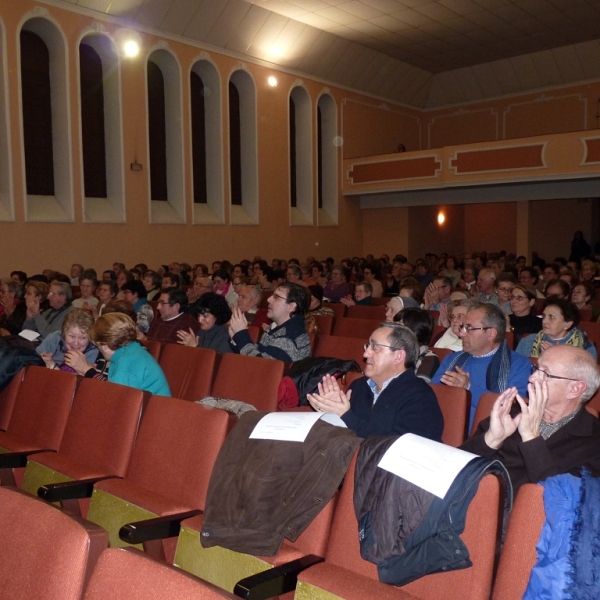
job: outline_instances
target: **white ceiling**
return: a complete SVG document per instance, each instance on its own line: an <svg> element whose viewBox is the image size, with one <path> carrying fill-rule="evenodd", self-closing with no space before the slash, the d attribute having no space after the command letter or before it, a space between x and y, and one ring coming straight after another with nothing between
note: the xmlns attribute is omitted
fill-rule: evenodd
<svg viewBox="0 0 600 600"><path fill-rule="evenodd" d="M57 4L68 4L108 14L142 26L278 65L284 68L394 101L422 108L431 108L600 78L600 0L56 0Z"/></svg>

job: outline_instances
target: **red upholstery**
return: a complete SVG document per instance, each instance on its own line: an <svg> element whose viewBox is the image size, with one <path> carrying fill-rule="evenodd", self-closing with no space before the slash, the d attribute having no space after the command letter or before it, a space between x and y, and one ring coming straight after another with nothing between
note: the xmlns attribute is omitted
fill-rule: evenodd
<svg viewBox="0 0 600 600"><path fill-rule="evenodd" d="M490 416L493 405L499 395L499 394L491 392L486 392L480 396L479 402L476 408L472 427L471 428L470 435L474 434L480 422Z"/></svg>
<svg viewBox="0 0 600 600"><path fill-rule="evenodd" d="M510 518L504 545L493 590L493 600L520 600L525 592L529 579L531 570L536 562L536 547L545 518L545 514L543 502L543 486L536 484L524 484L519 490Z"/></svg>
<svg viewBox="0 0 600 600"><path fill-rule="evenodd" d="M330 315L314 315L314 318L317 324L319 335L331 335L333 328L334 316Z"/></svg>
<svg viewBox="0 0 600 600"><path fill-rule="evenodd" d="M110 475L124 477L126 473L138 429L146 392L138 389L93 379L83 379L78 388L58 453L40 453L33 456L29 464L33 461L75 480ZM83 513L87 512L87 502L83 502Z"/></svg>
<svg viewBox="0 0 600 600"><path fill-rule="evenodd" d="M73 400L77 380L76 376L62 371L48 369L44 367L28 366L18 389L11 417L6 432L0 431L0 447L12 452L27 451L39 449L58 449L61 442ZM7 484L16 484L21 486L24 470L20 468L12 471L4 471L0 477Z"/></svg>
<svg viewBox="0 0 600 600"><path fill-rule="evenodd" d="M277 395L279 383L283 377L285 365L281 361L257 357L248 356L229 353L222 356L211 392L212 396L244 401L261 411L273 412L277 410Z"/></svg>
<svg viewBox="0 0 600 600"><path fill-rule="evenodd" d="M353 505L355 457L350 465L338 502L333 521L325 562L310 568L299 575L298 580L310 583L348 600L362 600L366 598L401 599L414 597L426 600L488 600L491 588L500 499L500 483L494 475L485 476L468 510L465 530L461 536L467 545L473 565L470 569L428 575L401 588L397 588L378 582L376 565L361 559L357 532L358 526Z"/></svg>
<svg viewBox="0 0 600 600"><path fill-rule="evenodd" d="M0 597L5 598L43 598L47 600L79 600L83 590L100 553L108 544L108 536L103 529L91 523L71 517L52 505L13 488L0 488L0 557Z"/></svg>
<svg viewBox="0 0 600 600"><path fill-rule="evenodd" d="M324 307L330 308L334 313L336 320L345 316L346 311L346 307L344 304L338 303L323 302L322 305Z"/></svg>
<svg viewBox="0 0 600 600"><path fill-rule="evenodd" d="M209 600L236 599L234 595L219 589L174 567L154 560L134 549L109 549L102 553L85 594L84 600L181 600L188 599Z"/></svg>
<svg viewBox="0 0 600 600"><path fill-rule="evenodd" d="M198 400L210 395L211 388L217 363L217 353L213 350L202 348L185 346L178 344L165 344L161 354L159 363L167 379L172 396L180 399L192 401Z"/></svg>
<svg viewBox="0 0 600 600"><path fill-rule="evenodd" d="M145 340L141 340L140 342L149 352L154 359L158 362L159 360L162 348L162 344L156 340L147 339Z"/></svg>
<svg viewBox="0 0 600 600"><path fill-rule="evenodd" d="M453 352L453 350L446 348L440 348L432 347L431 349L438 357L441 363L445 357Z"/></svg>
<svg viewBox="0 0 600 600"><path fill-rule="evenodd" d="M444 418L444 428L442 436L443 443L454 447L458 447L463 443L466 438L471 398L471 393L467 390L462 388L452 387L441 384L429 384L435 393Z"/></svg>
<svg viewBox="0 0 600 600"><path fill-rule="evenodd" d="M372 300L372 305L379 306L386 306L389 301L389 297L382 296L384 297L379 297L377 298L373 297Z"/></svg>
<svg viewBox="0 0 600 600"><path fill-rule="evenodd" d="M432 346L443 336L447 329L447 328L441 325L434 325L432 336L430 343Z"/></svg>
<svg viewBox="0 0 600 600"><path fill-rule="evenodd" d="M357 338L338 336L329 336L325 335L319 337L315 351L313 356L323 356L339 358L345 360L355 359L360 367L364 369L364 344L368 338Z"/></svg>
<svg viewBox="0 0 600 600"><path fill-rule="evenodd" d="M152 396L143 417L130 463L125 479L114 479L98 482L95 487L160 516L196 509L204 509L209 479L219 451L226 437L229 421L228 414L224 411L173 398ZM172 561L176 539L165 540L165 550L168 562Z"/></svg>
<svg viewBox="0 0 600 600"><path fill-rule="evenodd" d="M0 431L6 431L13 411L16 400L19 387L25 373L25 367L17 373L6 387L0 394Z"/></svg>
<svg viewBox="0 0 600 600"><path fill-rule="evenodd" d="M248 332L253 343L257 344L262 334L262 329L256 325L250 324L248 326Z"/></svg>
<svg viewBox="0 0 600 600"><path fill-rule="evenodd" d="M339 319L336 319L333 330L333 335L358 338L365 342L369 339L372 333L378 328L382 321L377 319L357 318L344 317Z"/></svg>
<svg viewBox="0 0 600 600"><path fill-rule="evenodd" d="M381 322L385 320L386 306L375 306L352 305L347 308L346 316L352 318L375 320Z"/></svg>
<svg viewBox="0 0 600 600"><path fill-rule="evenodd" d="M600 323L587 321L582 321L579 326L585 331L590 342L595 345L596 349L600 349ZM600 353L598 353L598 361L600 365Z"/></svg>

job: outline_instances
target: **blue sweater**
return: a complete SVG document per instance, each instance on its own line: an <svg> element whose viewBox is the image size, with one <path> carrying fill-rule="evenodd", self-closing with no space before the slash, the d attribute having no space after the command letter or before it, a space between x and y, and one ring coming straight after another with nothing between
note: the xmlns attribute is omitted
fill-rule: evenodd
<svg viewBox="0 0 600 600"><path fill-rule="evenodd" d="M137 342L137 340L117 349L111 358L107 381L125 385L150 392L155 395L172 396L165 376L160 366L145 348Z"/></svg>
<svg viewBox="0 0 600 600"><path fill-rule="evenodd" d="M486 376L488 367L492 361L493 355L482 358L472 356L462 367L470 376L471 406L470 410L469 431L471 429L474 418L476 408L483 393L492 391L486 388ZM516 387L521 396L526 396L528 380L531 373L531 362L527 358L510 350L511 362L511 366L508 381L508 387ZM455 358L456 352L446 356L432 379L431 383L442 383L441 378L447 370L450 363Z"/></svg>

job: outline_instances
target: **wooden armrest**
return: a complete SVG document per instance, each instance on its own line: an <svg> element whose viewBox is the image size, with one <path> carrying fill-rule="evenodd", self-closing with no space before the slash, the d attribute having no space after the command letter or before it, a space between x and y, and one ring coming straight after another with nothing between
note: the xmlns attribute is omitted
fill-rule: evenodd
<svg viewBox="0 0 600 600"><path fill-rule="evenodd" d="M91 498L94 484L102 480L120 478L116 476L105 476L81 480L70 481L44 485L39 488L37 493L39 497L50 502L54 502L85 498Z"/></svg>
<svg viewBox="0 0 600 600"><path fill-rule="evenodd" d="M189 511L145 520L127 524L121 527L119 531L119 536L121 540L130 544L138 544L154 540L178 536L180 529L181 522L186 519L204 513L199 509Z"/></svg>
<svg viewBox="0 0 600 600"><path fill-rule="evenodd" d="M234 590L235 595L246 600L263 600L295 590L297 582L297 577L299 573L309 567L324 561L324 558L314 555L306 555L306 556L243 579L236 584Z"/></svg>
<svg viewBox="0 0 600 600"><path fill-rule="evenodd" d="M28 456L38 453L45 452L56 452L56 450L50 449L37 449L33 450L18 452L0 453L0 469L9 468L7 469L26 467Z"/></svg>

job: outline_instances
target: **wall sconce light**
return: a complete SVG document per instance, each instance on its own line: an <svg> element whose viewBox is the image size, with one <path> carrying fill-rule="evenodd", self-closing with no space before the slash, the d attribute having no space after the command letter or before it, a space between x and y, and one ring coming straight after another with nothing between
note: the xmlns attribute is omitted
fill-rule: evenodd
<svg viewBox="0 0 600 600"><path fill-rule="evenodd" d="M278 85L278 81L277 80L274 76L270 76L267 81L268 81L269 86L274 87L275 87Z"/></svg>
<svg viewBox="0 0 600 600"><path fill-rule="evenodd" d="M123 48L124 53L126 57L132 58L136 57L139 53L140 50L139 45L135 40L129 40L124 43Z"/></svg>
<svg viewBox="0 0 600 600"><path fill-rule="evenodd" d="M445 222L446 218L444 213L441 210L438 214L437 219L439 225L442 226Z"/></svg>

